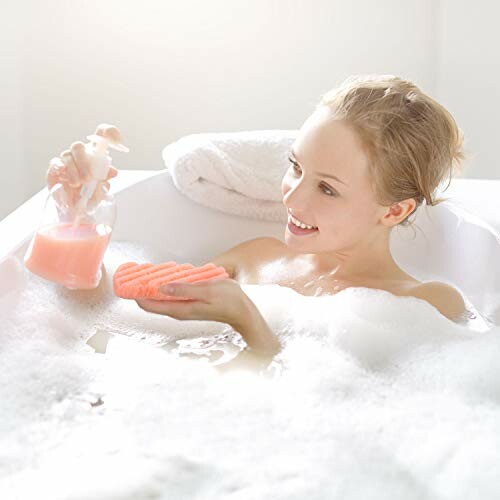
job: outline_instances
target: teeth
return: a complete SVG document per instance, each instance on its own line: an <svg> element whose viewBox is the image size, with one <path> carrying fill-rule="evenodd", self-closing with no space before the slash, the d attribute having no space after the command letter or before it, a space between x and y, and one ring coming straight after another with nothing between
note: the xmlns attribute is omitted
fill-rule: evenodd
<svg viewBox="0 0 500 500"><path fill-rule="evenodd" d="M301 222L296 219L291 215L289 214L290 219L293 224L304 229L317 229L317 227L308 225Z"/></svg>

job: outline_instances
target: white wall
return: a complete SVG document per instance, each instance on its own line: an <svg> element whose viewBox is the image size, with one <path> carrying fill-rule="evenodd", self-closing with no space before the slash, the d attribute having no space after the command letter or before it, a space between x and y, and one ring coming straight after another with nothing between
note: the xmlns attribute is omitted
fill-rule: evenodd
<svg viewBox="0 0 500 500"><path fill-rule="evenodd" d="M467 171L465 177L500 179L500 166L497 149L500 138L500 57L499 53L500 41L500 32L498 28L500 17L500 4L493 0L440 0L438 12L438 49L436 91L437 98L451 111L464 132L466 148L471 157L466 165Z"/></svg>
<svg viewBox="0 0 500 500"><path fill-rule="evenodd" d="M165 1L102 0L25 2L2 7L1 23L9 54L1 54L2 82L0 101L8 110L0 118L3 167L0 171L0 219L44 186L47 163L76 140L83 140L101 121L115 124L123 130L125 144L132 148L129 154L113 152L115 167L131 169L162 169L161 149L167 144L187 134L275 128L299 128L322 94L353 73L393 73L413 80L431 95L439 94L448 101L472 134L477 122L469 122L468 106L461 107L454 97L458 92L448 94L448 82L436 72L437 56L449 59L452 46L437 52L437 23L443 16L434 0L343 0L191 0ZM491 176L487 166L477 166L477 171Z"/></svg>
<svg viewBox="0 0 500 500"><path fill-rule="evenodd" d="M33 170L26 161L23 138L24 134L25 116L22 72L23 68L23 39L26 30L15 21L21 20L23 12L19 4L12 4L8 10L8 16L1 16L8 9L0 8L0 162L0 220L17 206L24 202L31 193L36 191L41 181L39 177L33 185L29 176Z"/></svg>

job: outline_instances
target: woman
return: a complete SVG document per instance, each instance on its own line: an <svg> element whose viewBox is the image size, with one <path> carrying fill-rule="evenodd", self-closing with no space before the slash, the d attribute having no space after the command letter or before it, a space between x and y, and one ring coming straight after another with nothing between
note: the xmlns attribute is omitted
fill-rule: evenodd
<svg viewBox="0 0 500 500"><path fill-rule="evenodd" d="M282 346L255 306L241 289L240 284L257 284L272 283L290 287L305 295L334 294L347 287L366 287L384 290L399 296L412 296L427 301L449 319L459 321L467 310L460 292L450 285L436 281L423 283L408 274L395 263L390 251L390 233L397 225L408 225L410 216L424 200L429 205L435 205L444 199L433 199L433 192L464 158L462 134L450 113L411 82L392 75L351 76L338 87L325 94L311 116L305 121L290 152L290 166L282 181L283 202L289 214L284 243L274 238L258 238L245 242L210 260L227 269L231 279L197 284L180 284L167 293L193 298L186 302L137 300L138 305L148 311L181 319L200 319L226 322L239 331L253 352L273 357ZM49 187L60 181L76 199L79 187L89 173L83 143L77 142L52 161L47 176ZM101 124L95 133L121 140L116 127ZM106 181L95 196L100 197L110 186ZM116 169L112 169L108 178L116 176Z"/></svg>

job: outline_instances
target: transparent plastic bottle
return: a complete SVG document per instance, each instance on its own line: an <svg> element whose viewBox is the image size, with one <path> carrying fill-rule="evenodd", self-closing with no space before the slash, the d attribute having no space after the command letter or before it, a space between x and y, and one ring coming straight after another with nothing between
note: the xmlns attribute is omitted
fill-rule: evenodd
<svg viewBox="0 0 500 500"><path fill-rule="evenodd" d="M106 180L111 160L107 152L108 147L124 152L129 152L128 148L117 142L99 135L91 135L87 137L91 142L85 145L86 152L90 157L92 178L81 187L77 201L71 200L61 183L55 184L50 191L46 201L41 221L30 243L24 259L25 266L32 272L43 278L64 286L69 289L93 289L98 286L102 277L101 266L111 235L116 218L116 204L113 196L106 192L103 198L96 202L91 198L99 183Z"/></svg>

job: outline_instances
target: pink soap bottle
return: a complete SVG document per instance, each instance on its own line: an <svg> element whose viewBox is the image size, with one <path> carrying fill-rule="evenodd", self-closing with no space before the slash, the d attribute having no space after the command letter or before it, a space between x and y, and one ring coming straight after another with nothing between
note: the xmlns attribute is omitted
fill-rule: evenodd
<svg viewBox="0 0 500 500"><path fill-rule="evenodd" d="M107 152L108 147L125 152L130 150L124 146L100 135L86 136L91 142L85 145L86 151L91 158L91 171L92 179L82 186L76 204L69 202L68 195L62 184L55 184L50 191L45 206L41 222L30 243L24 259L25 266L32 272L43 278L64 286L69 289L94 289L99 285L102 275L101 266L116 218L116 205L114 197L108 193L97 203L91 199L98 183L106 180L111 159Z"/></svg>

